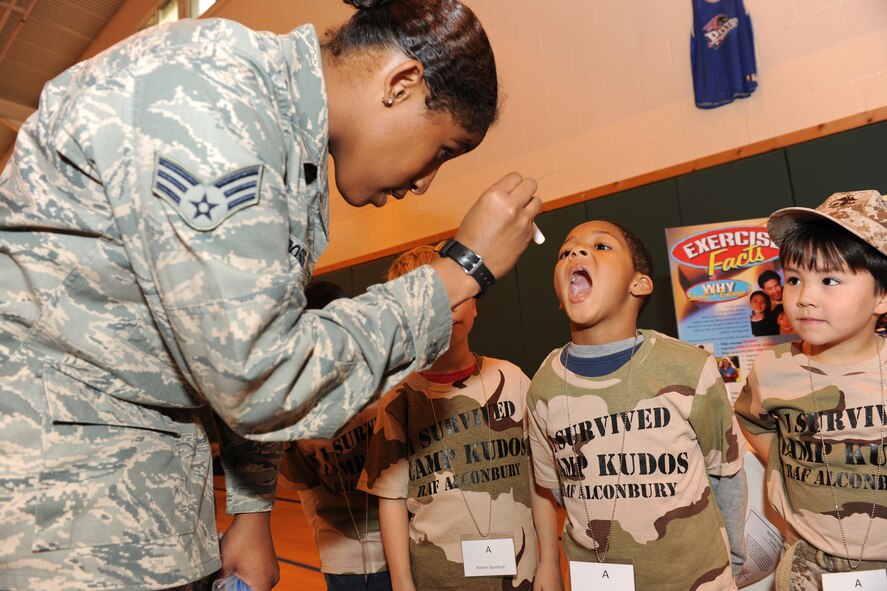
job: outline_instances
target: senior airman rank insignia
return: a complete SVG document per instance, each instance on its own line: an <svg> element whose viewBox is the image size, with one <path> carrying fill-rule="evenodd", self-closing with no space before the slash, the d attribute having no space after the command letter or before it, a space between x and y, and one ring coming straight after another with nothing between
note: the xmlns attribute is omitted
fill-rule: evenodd
<svg viewBox="0 0 887 591"><path fill-rule="evenodd" d="M263 165L256 165L243 168L224 175L208 184L202 183L196 175L174 161L159 154L156 159L152 190L155 195L170 204L187 224L198 231L209 231L214 229L234 213L259 202Z"/></svg>

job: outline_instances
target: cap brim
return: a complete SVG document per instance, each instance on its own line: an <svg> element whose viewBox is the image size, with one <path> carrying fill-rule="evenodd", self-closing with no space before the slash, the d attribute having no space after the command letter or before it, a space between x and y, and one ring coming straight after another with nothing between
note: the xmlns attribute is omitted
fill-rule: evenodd
<svg viewBox="0 0 887 591"><path fill-rule="evenodd" d="M781 248L782 242L786 235L803 222L823 216L814 209L801 207L790 207L778 210L769 216L767 223L768 233L771 239L777 246Z"/></svg>
<svg viewBox="0 0 887 591"><path fill-rule="evenodd" d="M868 239L855 228L846 224L840 220L814 209L802 207L790 207L778 210L769 216L767 224L768 233L772 241L780 248L785 237L798 226L810 221L818 219L828 220L840 226L867 243Z"/></svg>

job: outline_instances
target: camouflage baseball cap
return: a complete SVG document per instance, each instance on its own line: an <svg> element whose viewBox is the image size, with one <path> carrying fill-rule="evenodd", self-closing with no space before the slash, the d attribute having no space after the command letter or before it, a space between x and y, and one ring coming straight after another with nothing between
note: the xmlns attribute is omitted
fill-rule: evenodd
<svg viewBox="0 0 887 591"><path fill-rule="evenodd" d="M887 203L877 190L863 190L859 191L835 193L815 209L800 207L783 208L773 213L768 220L768 231L772 240L779 246L787 234L799 225L816 218L832 220L882 253L887 257Z"/></svg>

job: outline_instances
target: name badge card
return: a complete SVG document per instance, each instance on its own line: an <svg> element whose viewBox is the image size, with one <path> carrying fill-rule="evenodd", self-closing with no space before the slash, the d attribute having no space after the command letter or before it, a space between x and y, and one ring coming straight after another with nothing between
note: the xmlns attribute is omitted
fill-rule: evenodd
<svg viewBox="0 0 887 591"><path fill-rule="evenodd" d="M635 591L633 566L624 564L589 562L570 561L570 579L572 591Z"/></svg>
<svg viewBox="0 0 887 591"><path fill-rule="evenodd" d="M869 571L862 571L838 573L822 573L823 591L887 591L887 570L873 570Z"/></svg>
<svg viewBox="0 0 887 591"><path fill-rule="evenodd" d="M469 539L464 537L461 542L464 573L466 577L491 576L512 576L517 575L514 543L513 538L506 536L496 536L492 535L486 538Z"/></svg>

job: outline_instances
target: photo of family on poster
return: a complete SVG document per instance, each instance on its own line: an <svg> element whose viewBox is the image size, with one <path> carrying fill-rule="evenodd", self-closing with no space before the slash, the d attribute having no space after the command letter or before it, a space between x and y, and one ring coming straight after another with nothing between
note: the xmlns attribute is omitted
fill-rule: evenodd
<svg viewBox="0 0 887 591"><path fill-rule="evenodd" d="M753 336L764 336L793 334L794 331L784 312L782 302L783 279L777 271L772 269L766 269L758 276L757 283L760 288L749 295L750 316L750 323Z"/></svg>

